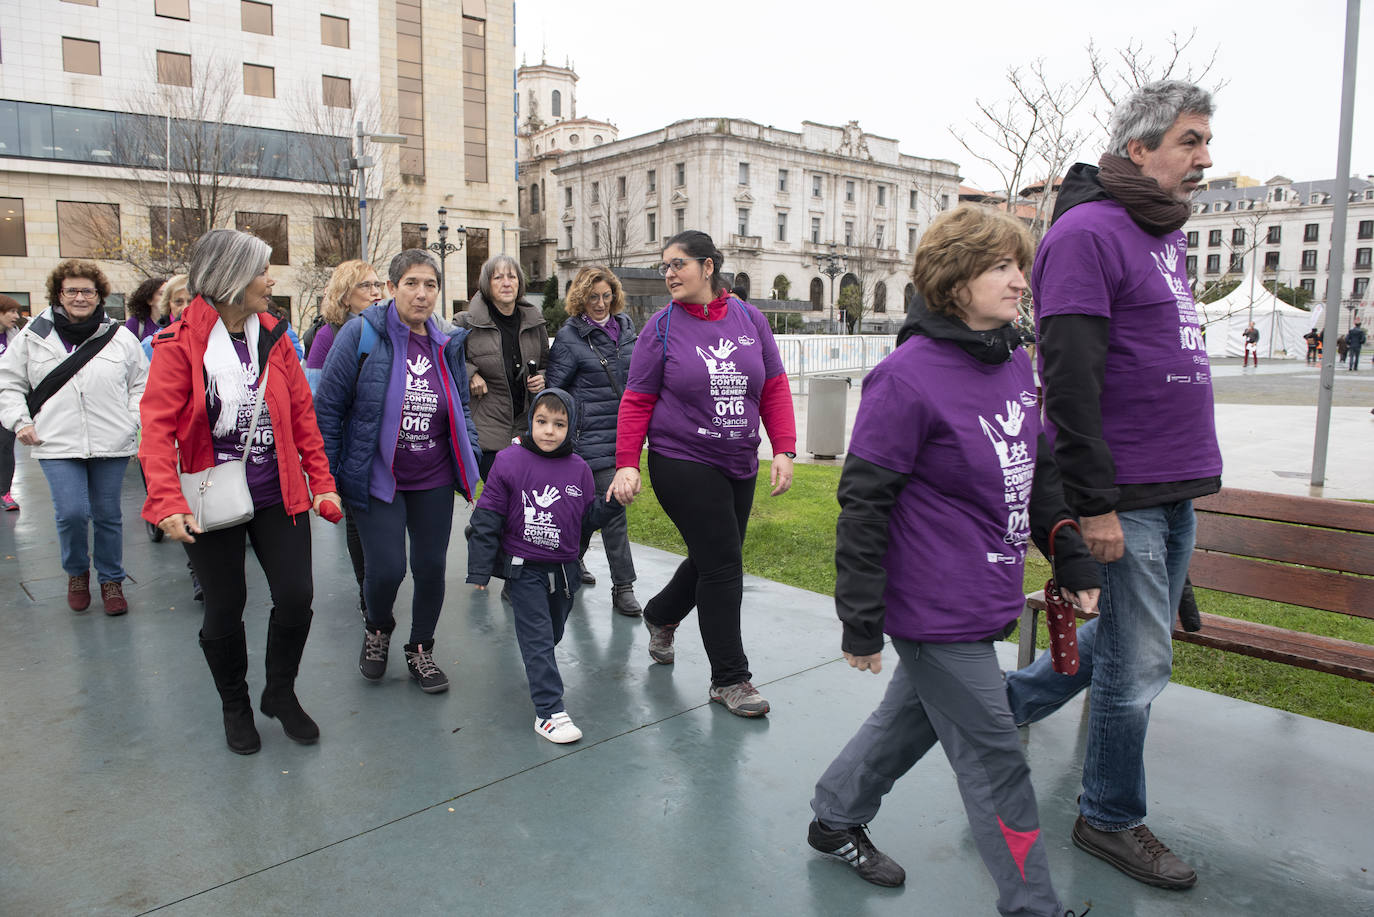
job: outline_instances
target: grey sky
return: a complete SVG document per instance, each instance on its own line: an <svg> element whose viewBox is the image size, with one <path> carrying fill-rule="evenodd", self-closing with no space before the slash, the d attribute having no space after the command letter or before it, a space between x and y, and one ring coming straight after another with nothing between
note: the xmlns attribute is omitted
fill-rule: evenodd
<svg viewBox="0 0 1374 917"><path fill-rule="evenodd" d="M517 0L517 62L564 64L570 57L578 75L578 114L613 121L627 137L691 116L730 116L796 130L803 119L835 124L857 119L867 132L897 138L904 153L954 159L970 183L995 189L996 173L966 153L947 130L952 124L964 134L976 100L992 101L1007 98L1006 69L1044 57L1051 74L1062 80L1086 77L1088 39L1105 48L1119 48L1134 38L1162 54L1172 31L1199 30L1190 57L1201 61L1217 49L1217 65L1207 84L1226 78L1213 122L1213 173L1239 171L1262 181L1280 172L1297 181L1331 177L1335 170L1345 9L1343 0L1225 2L1162 0L1134 5L1077 0L1048 4L978 0L944 4L850 0L840 3L702 0L669 5L601 0ZM1366 114L1374 107L1374 19L1374 9L1364 11L1352 163L1353 173L1374 172L1374 125ZM1099 146L1078 156L1095 162Z"/></svg>

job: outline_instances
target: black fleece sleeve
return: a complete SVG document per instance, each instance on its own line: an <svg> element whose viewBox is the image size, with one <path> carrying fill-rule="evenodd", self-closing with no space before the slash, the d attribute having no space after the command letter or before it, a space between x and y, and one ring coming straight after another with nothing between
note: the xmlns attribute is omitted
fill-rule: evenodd
<svg viewBox="0 0 1374 917"><path fill-rule="evenodd" d="M1075 516L1101 515L1113 511L1120 497L1115 482L1115 465L1110 449L1103 436L1101 406L1110 321L1096 316L1065 314L1044 318L1039 326L1046 416L1057 429L1053 455L1061 476L1065 503Z"/></svg>
<svg viewBox="0 0 1374 917"><path fill-rule="evenodd" d="M850 453L845 460L837 494L840 510L836 532L836 575L835 596L837 614L843 625L842 649L856 656L870 655L881 651L883 644L885 570L883 564L889 541L888 523L896 500L907 481L907 475L869 462Z"/></svg>
<svg viewBox="0 0 1374 917"><path fill-rule="evenodd" d="M605 501L604 493L597 496L588 506L583 516L581 536L584 542L592 534L603 527L617 515L625 513L625 507L615 500Z"/></svg>
<svg viewBox="0 0 1374 917"><path fill-rule="evenodd" d="M1046 437L1042 432L1037 443L1037 457L1029 509L1032 538L1043 555L1049 557L1049 535L1055 524L1064 519L1077 519L1065 503L1060 475ZM1055 539L1055 571L1056 581L1060 588L1075 591L1100 587L1099 569L1078 531L1066 525Z"/></svg>
<svg viewBox="0 0 1374 917"><path fill-rule="evenodd" d="M466 582L481 585L486 585L495 571L500 550L500 539L504 524L504 518L493 510L485 508L476 508L466 529L468 548L468 573Z"/></svg>

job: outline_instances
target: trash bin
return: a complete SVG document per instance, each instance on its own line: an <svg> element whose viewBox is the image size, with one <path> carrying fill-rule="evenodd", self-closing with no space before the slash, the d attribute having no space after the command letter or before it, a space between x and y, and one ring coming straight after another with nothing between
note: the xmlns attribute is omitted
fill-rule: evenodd
<svg viewBox="0 0 1374 917"><path fill-rule="evenodd" d="M807 424L806 448L815 458L834 459L845 451L845 433L848 390L852 381L848 376L812 376L808 380Z"/></svg>

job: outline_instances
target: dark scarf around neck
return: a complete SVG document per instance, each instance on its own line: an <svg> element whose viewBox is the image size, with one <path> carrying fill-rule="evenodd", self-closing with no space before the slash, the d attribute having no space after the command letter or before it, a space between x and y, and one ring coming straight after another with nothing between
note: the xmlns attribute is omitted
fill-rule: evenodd
<svg viewBox="0 0 1374 917"><path fill-rule="evenodd" d="M75 321L69 317L64 307L58 306L53 308L53 324L60 338L69 346L75 348L90 338L107 321L102 302L86 319Z"/></svg>
<svg viewBox="0 0 1374 917"><path fill-rule="evenodd" d="M1129 159L1104 153L1099 161L1098 180L1114 200L1123 206L1136 224L1151 235L1162 236L1178 230L1185 224L1191 213L1190 205L1167 194L1155 179L1145 176L1137 165Z"/></svg>

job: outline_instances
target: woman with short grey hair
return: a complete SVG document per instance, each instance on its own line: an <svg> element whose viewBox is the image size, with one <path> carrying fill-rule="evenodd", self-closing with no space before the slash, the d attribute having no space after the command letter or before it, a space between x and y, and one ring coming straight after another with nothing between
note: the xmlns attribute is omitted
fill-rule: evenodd
<svg viewBox="0 0 1374 917"><path fill-rule="evenodd" d="M480 471L484 480L497 453L527 426L528 398L545 388L543 372L548 360L549 338L541 311L536 306L522 301L527 285L518 261L503 253L489 259L480 270L477 292L469 304L468 310L455 316L455 324L471 330L467 340L467 370L470 382L472 414L482 450Z"/></svg>
<svg viewBox="0 0 1374 917"><path fill-rule="evenodd" d="M287 326L267 312L274 282L268 275L270 246L253 236L233 230L215 230L202 237L192 250L187 289L195 296L178 323L155 336L149 388L140 408L144 432L139 452L149 490L142 514L173 540L183 542L195 575L204 588L205 609L199 640L221 700L226 743L237 754L252 754L261 748L246 680L247 655L243 616L246 601L245 542L250 542L266 576L273 606L268 626L265 685L260 712L279 719L288 738L307 745L318 740L319 728L300 706L293 688L312 618L311 537L307 511L337 513L339 504L302 367L285 333ZM243 461L254 512L249 521L206 533L182 493L179 473L194 473L229 461Z"/></svg>

